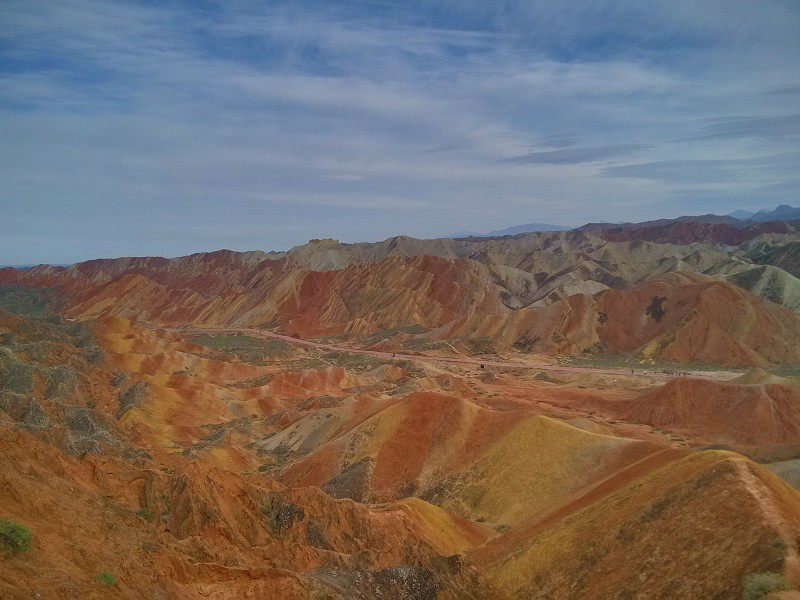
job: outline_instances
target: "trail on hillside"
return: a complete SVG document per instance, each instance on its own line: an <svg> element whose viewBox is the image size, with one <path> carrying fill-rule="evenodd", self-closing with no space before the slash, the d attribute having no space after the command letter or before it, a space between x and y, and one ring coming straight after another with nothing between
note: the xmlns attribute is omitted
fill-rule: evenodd
<svg viewBox="0 0 800 600"><path fill-rule="evenodd" d="M566 373L583 373L635 377L643 376L667 379L685 376L679 373L669 373L643 369L584 367L480 359L434 356L419 353L415 354L369 350L312 341L255 328L221 328L207 327L198 328L180 327L167 330L188 334L243 334L255 337L278 339L294 344L328 351L373 356L388 359L401 359L428 362L445 362L490 367L517 368ZM691 377L720 381L726 381L740 374L727 371L712 371L710 372L690 372Z"/></svg>

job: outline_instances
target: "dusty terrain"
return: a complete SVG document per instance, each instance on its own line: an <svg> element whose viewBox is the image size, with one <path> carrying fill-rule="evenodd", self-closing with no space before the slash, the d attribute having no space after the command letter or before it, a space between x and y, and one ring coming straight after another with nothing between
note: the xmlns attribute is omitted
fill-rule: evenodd
<svg viewBox="0 0 800 600"><path fill-rule="evenodd" d="M477 240L389 240L385 243L346 245L324 239L282 254L217 252L176 259L120 259L1 273L0 326L0 516L30 531L30 550L0 549L0 598L737 598L751 575L775 572L800 589L800 378L800 316L774 285L747 290L734 275L769 266L789 274L796 234L763 227L737 234L721 227L686 228L670 224L667 230L577 231Z"/></svg>
<svg viewBox="0 0 800 600"><path fill-rule="evenodd" d="M443 339L464 353L475 353L475 343L491 346L492 351L518 350L547 354L626 353L685 364L701 361L720 365L769 367L796 360L800 353L799 337L789 334L800 327L800 284L792 270L793 251L800 235L787 225L783 233L770 232L759 224L759 235L745 236L736 247L701 236L695 241L661 243L639 240L609 241L606 230L526 234L501 238L421 240L400 237L373 244L342 244L334 240L316 240L285 253L219 251L178 258L128 258L87 261L68 268L40 266L26 271L0 268L0 283L56 289L66 317L88 319L115 316L173 326L193 325L261 328L305 338L342 334L361 339L384 334L386 341L421 347Z"/></svg>

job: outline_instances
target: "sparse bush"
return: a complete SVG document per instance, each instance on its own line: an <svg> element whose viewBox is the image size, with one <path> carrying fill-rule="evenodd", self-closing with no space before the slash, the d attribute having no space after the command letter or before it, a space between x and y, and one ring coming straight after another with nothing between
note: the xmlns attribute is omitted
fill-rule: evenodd
<svg viewBox="0 0 800 600"><path fill-rule="evenodd" d="M763 573L752 573L746 577L742 594L742 600L760 600L766 598L769 593L775 591L786 591L790 589L790 585L787 579L781 574L772 572L765 572Z"/></svg>
<svg viewBox="0 0 800 600"><path fill-rule="evenodd" d="M153 522L154 516L148 509L144 508L139 508L141 509L137 510L136 514L143 519L149 522Z"/></svg>
<svg viewBox="0 0 800 600"><path fill-rule="evenodd" d="M116 577L112 573L108 571L102 571L95 576L95 580L107 586L112 586L116 585L117 581Z"/></svg>
<svg viewBox="0 0 800 600"><path fill-rule="evenodd" d="M4 547L8 554L15 554L30 550L32 542L32 537L27 528L17 522L4 519L0 519L0 546Z"/></svg>

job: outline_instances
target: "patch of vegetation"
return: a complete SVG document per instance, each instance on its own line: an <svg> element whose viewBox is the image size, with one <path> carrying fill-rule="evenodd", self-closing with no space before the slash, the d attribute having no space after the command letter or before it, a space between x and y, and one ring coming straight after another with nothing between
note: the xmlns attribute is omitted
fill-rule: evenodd
<svg viewBox="0 0 800 600"><path fill-rule="evenodd" d="M691 362L685 365L681 365L673 363L664 363L664 369L670 369L674 371L685 372L701 371L714 372L722 370L733 372L738 372L743 374L749 371L750 367L722 367L713 364L698 362Z"/></svg>
<svg viewBox="0 0 800 600"><path fill-rule="evenodd" d="M99 582L107 586L115 586L117 582L117 578L109 571L102 571L96 575L94 579Z"/></svg>
<svg viewBox="0 0 800 600"><path fill-rule="evenodd" d="M585 353L580 355L559 357L559 364L565 366L634 369L635 374L641 375L643 371L667 373L672 372L687 372L698 371L717 372L722 368L717 365L697 362L693 362L685 365L669 361L647 359L631 354L608 354ZM722 370L734 372L738 371L745 372L745 369L731 368L726 367Z"/></svg>
<svg viewBox="0 0 800 600"><path fill-rule="evenodd" d="M11 520L4 519L0 519L0 544L5 550L7 554L15 554L30 550L32 543L32 537L28 529L19 523Z"/></svg>
<svg viewBox="0 0 800 600"><path fill-rule="evenodd" d="M51 290L47 289L40 289L28 288L16 285L0 285L0 309L13 313L25 315L44 316L50 314L50 305L53 300L53 294Z"/></svg>
<svg viewBox="0 0 800 600"><path fill-rule="evenodd" d="M37 370L35 366L22 362L16 354L9 350L2 348L0 351L0 390L6 390L21 394L28 394L32 393L34 385L36 372Z"/></svg>
<svg viewBox="0 0 800 600"><path fill-rule="evenodd" d="M415 351L425 351L438 350L450 347L447 342L441 340L421 338L413 338L403 342L403 347Z"/></svg>
<svg viewBox="0 0 800 600"><path fill-rule="evenodd" d="M116 413L116 418L120 419L126 412L135 408L139 408L149 398L151 386L149 382L144 380L134 383L119 395L118 409Z"/></svg>
<svg viewBox="0 0 800 600"><path fill-rule="evenodd" d="M261 506L260 510L272 532L278 535L282 533L293 525L296 521L303 521L305 517L305 509L287 500L278 492L270 492Z"/></svg>
<svg viewBox="0 0 800 600"><path fill-rule="evenodd" d="M587 353L573 356L565 356L559 358L559 363L568 366L607 367L611 367L645 369L643 368L652 369L655 367L649 364L637 364L637 362L631 354L603 354Z"/></svg>
<svg viewBox="0 0 800 600"><path fill-rule="evenodd" d="M314 515L310 517L306 527L306 536L310 545L316 548L330 551L334 550L333 546L327 541L322 521L318 516Z"/></svg>
<svg viewBox="0 0 800 600"><path fill-rule="evenodd" d="M667 298L660 296L653 296L651 303L645 311L645 313L657 322L661 322L661 321L666 313L666 310L663 305Z"/></svg>
<svg viewBox="0 0 800 600"><path fill-rule="evenodd" d="M766 598L770 592L779 591L786 591L790 590L790 585L787 579L782 575L778 573L768 572L762 573L752 573L746 577L742 593L742 600L760 600Z"/></svg>
<svg viewBox="0 0 800 600"><path fill-rule="evenodd" d="M407 376L413 378L418 377L422 377L425 375L425 371L423 367L417 361L410 360L400 359L402 360L397 360L395 364L406 372Z"/></svg>
<svg viewBox="0 0 800 600"><path fill-rule="evenodd" d="M193 343L213 348L230 349L234 348L251 349L259 347L262 340L248 336L235 334L231 335L199 334L190 338Z"/></svg>
<svg viewBox="0 0 800 600"><path fill-rule="evenodd" d="M230 357L236 357L241 361L256 364L270 360L277 356L285 356L289 351L289 344L283 340L277 339L265 339L242 335L222 335L200 334L191 338L192 342L215 350Z"/></svg>
<svg viewBox="0 0 800 600"><path fill-rule="evenodd" d="M325 336L318 336L306 338L309 342L310 341L321 343L337 344L349 342L358 339L356 335L349 333L342 333L333 335Z"/></svg>
<svg viewBox="0 0 800 600"><path fill-rule="evenodd" d="M381 330L375 332L368 336L367 340L371 342L379 342L395 336L399 334L404 334L417 335L425 333L431 330L418 324L412 324L414 325L400 326L394 328Z"/></svg>
<svg viewBox="0 0 800 600"><path fill-rule="evenodd" d="M135 513L140 517L146 521L151 522L154 520L154 515L147 508L141 508Z"/></svg>
<svg viewBox="0 0 800 600"><path fill-rule="evenodd" d="M770 370L770 372L778 376L785 377L800 377L800 364L786 364Z"/></svg>
<svg viewBox="0 0 800 600"><path fill-rule="evenodd" d="M735 451L730 445L717 443L718 444L712 444L698 448L698 451L714 450Z"/></svg>
<svg viewBox="0 0 800 600"><path fill-rule="evenodd" d="M786 549L786 542L781 536L777 535L771 541L772 546L782 551Z"/></svg>
<svg viewBox="0 0 800 600"><path fill-rule="evenodd" d="M489 337L481 337L477 338L464 339L464 342L470 354L496 354L497 350L492 339Z"/></svg>

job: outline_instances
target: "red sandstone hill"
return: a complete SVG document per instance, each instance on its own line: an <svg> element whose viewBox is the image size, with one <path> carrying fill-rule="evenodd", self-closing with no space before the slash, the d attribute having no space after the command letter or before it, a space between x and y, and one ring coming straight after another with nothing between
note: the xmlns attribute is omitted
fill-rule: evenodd
<svg viewBox="0 0 800 600"><path fill-rule="evenodd" d="M724 365L766 365L770 363L795 362L800 361L800 315L773 304L728 283L691 274L673 273L656 278L631 291L607 290L596 306L601 322L598 331L609 351L620 353L636 351L646 356L659 357L685 364L694 361L717 363Z"/></svg>
<svg viewBox="0 0 800 600"><path fill-rule="evenodd" d="M83 319L116 316L170 325L194 324L268 328L305 337L350 333L363 335L412 325L433 331L414 334L426 338L488 338L498 347L561 354L588 352L628 353L686 364L695 361L734 366L761 366L800 361L800 315L754 295L720 278L685 272L660 273L671 270L701 268L718 272L725 253L693 254L677 259L668 256L677 247L639 242L601 245L586 232L582 238L556 233L537 239L543 248L521 256L509 250L518 240L489 241L515 267L500 264L498 256L484 251L473 258L446 258L435 256L379 256L380 252L419 251L412 243L354 248L334 242L313 244L293 257L223 251L173 259L141 258L90 261L67 268L37 267L28 271L0 270L0 282L56 289L67 316ZM740 275L753 265L737 258L731 278L774 298L770 285ZM317 271L298 265L299 260L309 264L347 264L341 269ZM791 285L776 297L788 306L797 304ZM460 250L441 241L441 253ZM369 260L351 262L362 255Z"/></svg>
<svg viewBox="0 0 800 600"><path fill-rule="evenodd" d="M582 401L582 406L596 408L619 419L689 433L694 437L720 443L752 445L767 445L791 443L800 443L800 387L780 384L748 384L726 383L688 377L675 379L657 389L630 400L606 401L589 398Z"/></svg>
<svg viewBox="0 0 800 600"><path fill-rule="evenodd" d="M619 242L637 240L661 243L689 244L696 243L710 243L737 246L764 233L789 233L798 231L797 222L774 221L754 224L747 227L740 227L727 223L712 223L676 221L665 224L603 228L599 234L606 240Z"/></svg>
<svg viewBox="0 0 800 600"><path fill-rule="evenodd" d="M624 419L669 428L694 429L714 437L720 441L748 444L800 443L800 388L786 385L772 384L751 385L731 384L699 379L677 378L661 388L636 399L624 413Z"/></svg>
<svg viewBox="0 0 800 600"><path fill-rule="evenodd" d="M733 453L677 448L636 424L623 426L576 409L590 401L634 407L631 391L570 389L509 373L499 376L455 365L421 367L408 361L333 365L300 348L249 363L180 336L111 317L96 324L0 313L0 516L27 526L33 537L31 550L0 558L0 597L137 597L424 598L700 597L737 597L748 575L765 571L782 572L796 588L800 582L797 542L800 531L800 494L761 466ZM169 288L136 274L114 279L141 290ZM94 575L108 569L118 578L115 586L105 587ZM712 392L687 390L686 403L698 402ZM572 426L580 413L596 432ZM769 388L770 401L778 408L784 402ZM649 403L669 406L671 401L650 397Z"/></svg>

